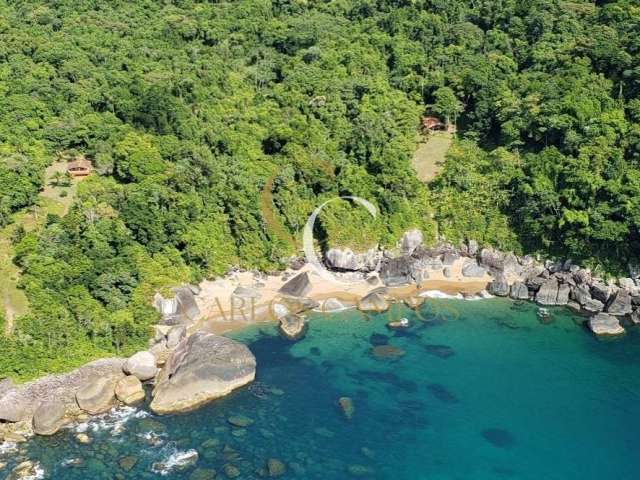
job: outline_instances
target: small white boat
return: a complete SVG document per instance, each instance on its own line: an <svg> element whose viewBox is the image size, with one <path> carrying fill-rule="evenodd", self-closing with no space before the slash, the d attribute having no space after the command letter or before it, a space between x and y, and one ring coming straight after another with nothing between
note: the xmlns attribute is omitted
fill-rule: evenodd
<svg viewBox="0 0 640 480"><path fill-rule="evenodd" d="M401 329L408 328L410 325L409 320L404 317L400 319L400 320L387 323L387 328L392 329Z"/></svg>
<svg viewBox="0 0 640 480"><path fill-rule="evenodd" d="M537 314L539 318L544 319L548 319L551 315L548 309L541 307L540 309L539 307Z"/></svg>

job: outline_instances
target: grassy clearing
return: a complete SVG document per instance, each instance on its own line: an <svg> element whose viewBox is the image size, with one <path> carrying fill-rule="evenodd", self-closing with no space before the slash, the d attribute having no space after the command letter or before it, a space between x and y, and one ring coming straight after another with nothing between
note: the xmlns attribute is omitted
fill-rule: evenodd
<svg viewBox="0 0 640 480"><path fill-rule="evenodd" d="M66 187L54 186L52 180L57 172L64 173L66 166L66 162L56 162L46 169L45 186L40 194L38 204L15 214L12 223L0 230L0 306L5 315L4 335L11 335L15 318L28 313L29 305L25 293L17 287L20 279L20 269L13 263L14 251L11 240L15 230L20 224L28 231L32 231L41 227L44 223L48 214L55 214L61 216L66 214L75 196L78 180L73 180L70 186ZM66 191L66 196L61 192Z"/></svg>
<svg viewBox="0 0 640 480"><path fill-rule="evenodd" d="M453 141L453 134L446 132L435 132L426 137L420 136L418 147L412 160L412 164L417 174L418 179L423 182L428 182L434 179L442 169L445 160L446 154Z"/></svg>

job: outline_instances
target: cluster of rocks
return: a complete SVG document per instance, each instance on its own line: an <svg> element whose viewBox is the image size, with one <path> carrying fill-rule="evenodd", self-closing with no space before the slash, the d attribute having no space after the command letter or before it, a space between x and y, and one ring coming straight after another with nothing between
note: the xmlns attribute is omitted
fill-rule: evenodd
<svg viewBox="0 0 640 480"><path fill-rule="evenodd" d="M593 275L589 269L582 268L569 262L537 262L530 257L516 258L517 263L501 261L508 255L489 249L483 249L480 256L494 260L489 267L493 278L488 288L490 294L501 296L509 296L515 299L532 300L543 306L563 305L590 316L589 325L594 333L600 335L615 335L624 333L624 324L640 324L640 285L637 278L624 278L606 281Z"/></svg>
<svg viewBox="0 0 640 480"><path fill-rule="evenodd" d="M550 261L542 262L531 256L519 256L489 248L480 248L477 242L471 240L458 247L443 243L431 248L424 247L422 235L417 229L405 232L396 249L379 252L379 278L386 287L390 287L416 283L418 287L436 271L446 278L452 276L454 264L458 264L463 277L480 281L487 281L489 293L496 296L510 297L517 300L532 300L543 306L565 305L590 316L589 326L595 334L617 334L625 332L623 324L640 324L640 273L632 268L631 277L606 281L593 275L591 271L574 264L570 261ZM389 309L389 298L384 287L375 287L358 304L360 310L368 312L380 312ZM345 261L339 263L341 270L351 270L370 275L370 262ZM351 252L343 252L339 256L333 248L330 256L325 254L325 263L330 267L337 265L336 258L350 259L359 257ZM366 252L366 258L373 258L372 252Z"/></svg>
<svg viewBox="0 0 640 480"><path fill-rule="evenodd" d="M98 360L65 375L51 375L23 385L15 385L4 379L0 384L0 431L0 441L21 442L33 435L52 435L74 420L83 420L86 416L102 414L121 404L132 405L145 401L147 394L144 385L152 386L150 408L160 414L190 410L206 402L225 395L235 389L252 381L255 376L255 358L245 345L225 337L199 331L187 338L184 327L170 327L165 334L157 333L158 341L150 351L141 351L126 359L118 358ZM82 443L90 442L89 437L77 439Z"/></svg>

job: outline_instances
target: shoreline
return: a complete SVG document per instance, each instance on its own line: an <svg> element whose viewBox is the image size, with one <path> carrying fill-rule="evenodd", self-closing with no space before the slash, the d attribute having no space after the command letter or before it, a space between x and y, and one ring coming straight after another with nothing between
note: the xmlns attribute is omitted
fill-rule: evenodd
<svg viewBox="0 0 640 480"><path fill-rule="evenodd" d="M368 294L377 289L385 288L385 298L394 301L401 301L420 296L423 292L433 290L449 295L477 295L488 287L493 277L487 274L479 278L465 277L462 273L464 259L460 258L453 262L451 266L450 277L446 277L442 272L432 271L425 281L385 287L380 280L373 284L365 278L346 284L337 279L332 281L322 277L308 264L297 270L288 269L280 275L266 275L249 272L238 272L228 278L202 282L199 286L200 292L194 297L201 313L193 325L188 328L190 332L202 329L208 332L223 335L257 324L277 323L279 319L274 315L273 306L285 296L280 291L287 281L300 274L308 274L311 286L305 297L320 303L320 310L329 313L340 309L323 309L327 302L336 300L350 308L355 307ZM235 297L232 292L239 287L245 289L253 289L261 295L258 299ZM263 285L255 288L256 284Z"/></svg>
<svg viewBox="0 0 640 480"><path fill-rule="evenodd" d="M634 279L618 279L615 284L593 276L590 271L566 262L540 262L530 257L520 257L488 248L480 249L470 242L459 249L446 244L427 249L419 240L411 249L384 253L381 267L372 272L364 268L348 271L333 271L333 279L321 274L311 265L298 263L274 276L255 271L233 271L222 278L174 288L175 297L165 299L157 293L152 301L162 318L149 342L149 348L127 359L107 358L86 364L66 374L48 375L24 384L16 385L6 381L0 385L0 418L6 422L0 425L0 439L24 441L33 435L36 409L46 416L49 410L40 408L48 402L56 401L65 407L55 420L56 428L95 414L77 398L79 392L101 390L106 400L96 411L123 404L132 405L128 399L141 394L143 386L155 386L171 377L164 371L175 369L195 337L212 336L221 340L223 336L254 325L279 323L280 334L293 341L301 340L307 329L306 312L332 313L355 308L365 317L368 312L384 312L400 301L415 310L430 299L443 298L477 299L505 296L515 301L527 300L542 306L566 306L575 313L589 315L588 326L597 337L608 337L623 334L627 325L640 325L640 283ZM104 385L105 372L117 385ZM216 345L206 354L216 358ZM138 382L124 382L132 376L138 377ZM230 366L235 365L233 358L224 360ZM14 408L21 399L24 409ZM232 345L240 343L227 339ZM130 393L124 388L134 387Z"/></svg>

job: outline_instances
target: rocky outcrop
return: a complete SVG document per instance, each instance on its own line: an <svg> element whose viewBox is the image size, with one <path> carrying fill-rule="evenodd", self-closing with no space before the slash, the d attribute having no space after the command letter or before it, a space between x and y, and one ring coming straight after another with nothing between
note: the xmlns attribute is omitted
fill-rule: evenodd
<svg viewBox="0 0 640 480"><path fill-rule="evenodd" d="M536 302L542 305L555 305L558 294L558 284L557 279L553 278L545 281L540 287L536 295Z"/></svg>
<svg viewBox="0 0 640 480"><path fill-rule="evenodd" d="M466 277L475 278L483 278L487 272L485 268L481 266L474 260L470 260L466 262L462 269L462 275Z"/></svg>
<svg viewBox="0 0 640 480"><path fill-rule="evenodd" d="M307 327L308 325L302 317L298 315L293 315L286 315L280 319L278 328L281 335L285 338L291 341L296 341L302 339L306 333Z"/></svg>
<svg viewBox="0 0 640 480"><path fill-rule="evenodd" d="M61 427L66 423L66 409L63 403L56 399L50 399L41 403L36 410L32 420L34 433L38 435L52 435L58 432Z"/></svg>
<svg viewBox="0 0 640 480"><path fill-rule="evenodd" d="M502 278L503 279L496 279L491 282L488 287L488 290L490 294L497 296L505 297L509 295L510 289L509 285L506 280Z"/></svg>
<svg viewBox="0 0 640 480"><path fill-rule="evenodd" d="M598 313L589 319L589 326L593 333L597 335L619 335L625 333L625 331L616 317L605 313Z"/></svg>
<svg viewBox="0 0 640 480"><path fill-rule="evenodd" d="M289 280L279 289L279 293L290 296L295 297L306 297L312 287L309 276L308 272L304 272L295 276Z"/></svg>
<svg viewBox="0 0 640 480"><path fill-rule="evenodd" d="M49 375L34 381L19 385L5 392L0 398L0 419L7 421L27 420L30 425L36 410L42 402L54 399L60 402L69 410L77 410L76 391L86 385L92 378L116 376L122 376L122 367L125 359L117 358L110 358L91 362L71 372L64 374Z"/></svg>
<svg viewBox="0 0 640 480"><path fill-rule="evenodd" d="M593 298L601 302L606 305L610 298L613 293L613 287L604 283L599 281L596 281L591 284L591 293Z"/></svg>
<svg viewBox="0 0 640 480"><path fill-rule="evenodd" d="M631 314L633 310L631 300L631 296L629 292L623 289L619 289L616 293L610 300L606 308L607 313L611 315L620 316Z"/></svg>
<svg viewBox="0 0 640 480"><path fill-rule="evenodd" d="M389 304L383 295L378 291L372 291L361 299L358 303L358 309L364 312L381 312L385 311L389 308Z"/></svg>
<svg viewBox="0 0 640 480"><path fill-rule="evenodd" d="M94 415L106 412L115 406L116 401L115 394L115 387L122 376L106 377L96 378L90 381L76 392L76 398L78 406L83 410L89 414Z"/></svg>
<svg viewBox="0 0 640 480"><path fill-rule="evenodd" d="M179 342L187 336L187 328L183 325L171 326L166 335L166 347L170 349L175 348ZM151 362L149 358L145 354L145 359L141 359L147 362L148 370L147 372L147 367L143 367L141 362L137 367L133 365L134 362L125 364L125 368L129 367L136 368L139 374L143 375L153 371L156 366L156 362ZM155 376L155 372L154 370L153 376ZM143 377L141 380L145 380Z"/></svg>
<svg viewBox="0 0 640 480"><path fill-rule="evenodd" d="M151 409L159 414L188 411L214 399L227 395L232 391L254 380L256 365L255 357L245 345L228 338L198 331L180 343L172 353L156 380Z"/></svg>
<svg viewBox="0 0 640 480"><path fill-rule="evenodd" d="M381 265L380 276L385 285L392 286L406 284L415 281L416 265L415 259L410 256L401 256L401 257L385 259Z"/></svg>
<svg viewBox="0 0 640 480"><path fill-rule="evenodd" d="M127 360L123 367L124 372L127 374L136 376L139 380L144 381L148 380L156 376L157 371L156 360L155 356L150 351L139 351Z"/></svg>
<svg viewBox="0 0 640 480"><path fill-rule="evenodd" d="M142 384L136 376L128 375L118 381L115 387L115 394L118 400L127 405L132 405L145 399L145 393L143 389Z"/></svg>
<svg viewBox="0 0 640 480"><path fill-rule="evenodd" d="M195 298L194 291L194 287L187 285L173 289L175 296L172 298L164 298L160 293L156 293L153 303L156 308L162 315L162 323L166 325L189 324L193 322L200 314Z"/></svg>
<svg viewBox="0 0 640 480"><path fill-rule="evenodd" d="M414 250L422 244L423 240L423 236L421 231L417 229L413 229L404 233L403 237L400 241L400 249L403 255L408 255L412 254Z"/></svg>
<svg viewBox="0 0 640 480"><path fill-rule="evenodd" d="M263 295L257 289L244 286L240 286L236 287L232 295L235 297L245 299L258 299Z"/></svg>
<svg viewBox="0 0 640 480"><path fill-rule="evenodd" d="M514 299L519 300L525 300L529 299L529 291L526 285L522 282L516 282L511 286L509 296Z"/></svg>
<svg viewBox="0 0 640 480"><path fill-rule="evenodd" d="M331 248L324 254L325 264L330 268L342 271L354 271L369 272L375 269L381 257L381 252L376 248L370 249L363 253L355 253L350 249Z"/></svg>

